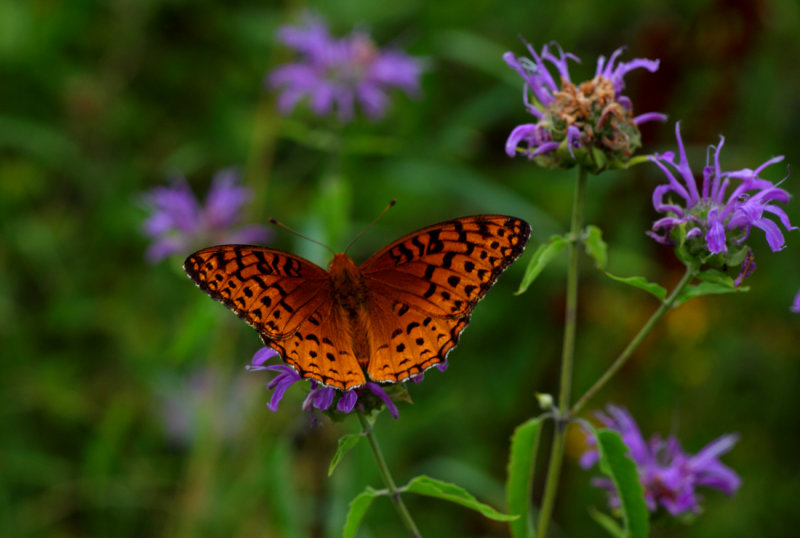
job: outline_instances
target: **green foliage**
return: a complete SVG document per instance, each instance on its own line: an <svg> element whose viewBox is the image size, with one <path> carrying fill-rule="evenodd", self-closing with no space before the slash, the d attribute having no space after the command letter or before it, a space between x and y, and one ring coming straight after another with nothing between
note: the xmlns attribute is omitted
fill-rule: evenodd
<svg viewBox="0 0 800 538"><path fill-rule="evenodd" d="M589 514L597 523L600 526L610 534L613 538L626 538L627 535L624 529L619 525L618 521L611 516L592 507L589 507Z"/></svg>
<svg viewBox="0 0 800 538"><path fill-rule="evenodd" d="M659 284L648 282L645 277L640 276L624 277L619 277L606 272L608 277L618 282L647 291L661 301L663 301L666 297L667 290Z"/></svg>
<svg viewBox="0 0 800 538"><path fill-rule="evenodd" d="M600 270L604 270L607 263L607 246L602 237L602 230L596 226L590 225L586 227L583 243L587 254L595 260L596 267Z"/></svg>
<svg viewBox="0 0 800 538"><path fill-rule="evenodd" d="M643 489L640 483L635 463L626 453L630 450L623 442L620 434L614 430L592 428L592 433L597 442L597 446L600 456L600 469L611 478L620 498L620 509L623 521L624 535L631 538L645 538L649 531L649 513L645 502ZM614 527L603 525L607 530Z"/></svg>
<svg viewBox="0 0 800 538"><path fill-rule="evenodd" d="M524 275L518 289L515 294L519 295L525 292L548 264L569 244L569 239L564 236L552 236L547 243L541 244L534 253L527 267Z"/></svg>
<svg viewBox="0 0 800 538"><path fill-rule="evenodd" d="M531 504L534 471L541 427L542 418L533 418L518 426L511 437L511 444L507 469L506 500L509 513L520 517L510 523L511 536L517 538L534 537L533 523L529 513Z"/></svg>
<svg viewBox="0 0 800 538"><path fill-rule="evenodd" d="M338 442L338 446L329 466L328 472L328 476L332 475L335 469L342 460L345 455L356 445L363 436L364 435L360 434L346 434L339 438Z"/></svg>
<svg viewBox="0 0 800 538"><path fill-rule="evenodd" d="M686 286L682 292L675 299L674 305L677 306L692 298L706 295L719 294L739 293L749 291L749 286L735 286L733 278L722 272L714 269L708 269L697 274L696 277L702 282Z"/></svg>
<svg viewBox="0 0 800 538"><path fill-rule="evenodd" d="M501 513L487 504L479 502L475 497L459 486L423 475L413 478L403 489L404 491L437 498L458 504L478 512L485 517L493 520L506 522L515 520L519 516Z"/></svg>
<svg viewBox="0 0 800 538"><path fill-rule="evenodd" d="M345 524L343 531L343 538L350 538L354 537L363 518L375 497L380 495L385 494L368 486L362 492L351 501Z"/></svg>
<svg viewBox="0 0 800 538"><path fill-rule="evenodd" d="M554 38L583 61L571 66L576 80L593 76L597 56L627 44L622 60L648 55L663 61L658 74L631 73L626 90L637 114L655 109L683 122L691 162L703 162L703 148L722 132L736 149L731 168L758 164L769 155L786 154L794 172L800 159L794 110L800 86L792 50L800 50L795 0L771 0L755 18L745 2L671 2L669 18L657 3L624 2L418 2L386 4L359 0L307 4L332 21L334 34L367 27L379 45L394 44L428 61L421 91L414 99L393 93L391 113L382 121L358 120L338 131L303 109L288 119L275 112L275 93L262 88L265 73L292 56L274 41L277 26L300 16L298 3L141 1L137 2L0 2L0 232L0 373L3 416L0 431L0 527L2 536L46 537L221 536L339 536L349 499L380 479L364 442L353 447L344 465L328 479L329 462L348 426L321 419L314 429L300 410L304 392L290 388L276 414L267 409L269 373L243 371L261 342L255 331L197 289L181 272L182 255L152 266L144 261L142 193L180 172L199 196L205 196L215 170L238 165L255 198L241 216L245 223L265 224L270 216L339 249L395 197L399 203L349 249L359 262L397 236L433 222L467 214L504 213L527 219L534 229L530 248L478 305L445 374L432 369L419 385L408 384L414 404L401 404L397 422L383 414L376 427L388 460L399 476L415 476L445 456L486 472L487 486L469 484L469 492L493 506L502 506L509 434L530 415L530 393L555 391L564 276L550 266L526 295L512 297L536 242L563 232L570 211L575 170L546 172L523 157L509 158L502 149L512 128L533 118L522 107L522 79L502 62L503 51L526 52L519 35L538 48ZM743 441L730 463L746 480L736 498L708 494L704 512L680 536L780 536L800 525L796 499L800 486L797 433L792 427L797 407L797 317L787 312L797 281L797 234L788 233L786 251L772 254L755 228L751 236L759 269L746 282L754 293L694 299L673 313L692 317L651 334L647 348L626 366L626 378L607 387L602 397L626 404L651 431L669 431L674 418L687 449L698 449L712 431L740 431ZM668 284L679 277L673 253L643 235L656 216L649 195L663 177L651 163L629 170L590 178L586 212L615 250L608 267L614 274L647 274L651 281ZM576 372L576 392L623 341L620 328L634 327L643 314L635 301L588 273L581 287ZM405 495L426 536L484 536L505 534L498 524L446 503L416 515L413 496ZM593 536L599 531L581 502L558 502L556 519L565 536ZM361 523L365 536L407 537L389 502L376 502ZM588 485L588 473L569 468L559 499L606 500ZM674 150L673 126L653 124L643 126L644 152ZM309 243L277 229L269 245L304 255ZM795 225L799 220L795 174L782 185L796 196L786 209ZM660 36L681 34L676 46L664 47ZM731 77L731 65L746 65L746 76ZM328 151L340 143L345 151L337 163ZM315 263L327 264L329 253L313 250ZM324 187L322 178L336 176L343 184ZM457 471L446 479L466 485Z"/></svg>

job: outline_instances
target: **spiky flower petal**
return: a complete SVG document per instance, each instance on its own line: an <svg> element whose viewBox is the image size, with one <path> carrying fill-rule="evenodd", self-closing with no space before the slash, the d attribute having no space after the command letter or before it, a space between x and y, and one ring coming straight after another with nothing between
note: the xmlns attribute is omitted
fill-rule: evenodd
<svg viewBox="0 0 800 538"><path fill-rule="evenodd" d="M751 249L745 244L753 227L763 231L768 245L775 252L785 247L785 239L775 219L788 231L795 229L784 210L776 204L789 202L788 192L769 181L759 177L766 167L784 160L782 156L772 157L754 170L746 168L734 171L724 171L720 165L720 153L725 141L723 136L717 146L709 146L706 164L702 171L702 185L698 185L688 161L680 132L680 124L676 123L675 131L678 144L678 157L672 151L654 155L650 159L666 175L668 183L657 186L651 196L655 210L667 215L655 221L648 235L660 243L682 246L689 256L704 262L710 260L710 255L720 255L716 265L742 266L739 282L755 268Z"/></svg>

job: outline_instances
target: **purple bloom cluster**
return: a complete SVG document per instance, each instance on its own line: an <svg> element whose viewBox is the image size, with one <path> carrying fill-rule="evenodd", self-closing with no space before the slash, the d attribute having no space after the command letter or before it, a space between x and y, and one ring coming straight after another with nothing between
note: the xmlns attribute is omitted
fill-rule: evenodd
<svg viewBox="0 0 800 538"><path fill-rule="evenodd" d="M673 152L657 154L650 158L667 176L668 183L657 187L653 193L653 205L657 211L669 214L655 222L649 235L661 243L670 244L677 243L670 235L674 229L681 228L686 232L681 240L694 243L695 251L701 251L705 254L727 254L733 251L741 251L753 226L764 231L768 245L775 252L785 247L784 237L778 225L769 216L777 217L786 230L794 230L785 211L774 204L788 202L789 194L771 182L760 178L759 174L768 166L783 160L783 155L768 160L753 170L747 168L735 171L722 171L718 158L725 140L722 136L717 146L709 146L706 164L702 172L703 181L700 189L688 162L680 133L680 124L676 123L676 134L679 155L677 163ZM744 261L749 265L742 270L752 272L752 259ZM665 201L664 197L669 193L676 195Z"/></svg>
<svg viewBox="0 0 800 538"><path fill-rule="evenodd" d="M620 433L629 450L628 454L635 462L649 510L654 512L660 505L674 516L688 512L700 512L700 497L695 494L695 488L701 486L717 489L731 496L739 489L741 481L737 474L719 461L719 457L730 450L739 438L736 434L723 435L707 445L694 455L684 452L678 440L672 436L663 441L657 434L646 442L632 417L624 408L608 405L608 414L598 412L597 417L607 427ZM619 498L612 481L605 478L597 478L591 483L608 491L610 506L619 507ZM590 449L581 456L580 465L586 469L592 466L600 459L597 449ZM595 445L593 436L587 435L587 444Z"/></svg>
<svg viewBox="0 0 800 538"><path fill-rule="evenodd" d="M315 408L322 411L331 410L335 402L335 410L344 414L351 413L359 403L363 411L366 401L377 399L385 404L392 416L397 419L399 415L398 409L390 397L379 384L368 382L363 386L344 392L331 387L323 386L311 380L311 390L302 404L303 411L311 411ZM294 368L285 364L272 365L264 366L265 361L280 355L275 351L267 346L257 351L248 367L250 371L261 370L268 370L278 372L277 376L269 383L268 389L274 391L267 407L272 411L277 411L279 403L287 389L295 383L303 379Z"/></svg>
<svg viewBox="0 0 800 538"><path fill-rule="evenodd" d="M800 291L798 291L793 301L793 303L791 307L790 308L791 312L800 314Z"/></svg>
<svg viewBox="0 0 800 538"><path fill-rule="evenodd" d="M388 106L387 91L397 87L410 96L419 92L419 81L422 69L418 60L398 50L379 51L366 33L357 31L340 39L332 38L324 21L318 17L307 14L305 26L283 26L278 31L278 40L297 51L301 56L300 60L276 68L267 77L266 84L281 91L277 106L284 115L291 112L302 98L309 97L312 111L319 116L327 116L336 105L339 122L348 123L354 116L355 104L357 100L369 118L380 118Z"/></svg>
<svg viewBox="0 0 800 538"><path fill-rule="evenodd" d="M257 243L266 241L271 235L265 226L254 225L239 227L242 207L249 201L250 191L239 184L240 178L236 170L228 168L217 172L206 198L205 205L201 206L185 179L181 176L170 186L155 187L144 195L144 201L151 214L144 224L144 231L153 241L146 253L147 259L153 263L173 254L186 255L197 247L228 243Z"/></svg>
<svg viewBox="0 0 800 538"><path fill-rule="evenodd" d="M577 86L571 82L568 65L569 60L580 61L574 54L564 52L556 42L544 46L539 54L526 42L526 46L532 58L516 57L511 51L502 55L506 63L520 74L524 81L523 101L527 111L537 119L536 123L519 125L511 133L506 142L506 153L513 158L519 150L530 158L551 154L563 145L574 160L575 149L597 147L627 158L639 144L638 124L653 120L665 121L666 116L659 113L649 113L633 117L631 100L620 94L624 88L624 76L633 69L644 68L651 72L657 71L659 64L658 60L636 59L629 62L616 62L623 49L617 49L608 60L601 56L598 61L594 79ZM547 62L556 70L558 81L548 69ZM526 147L522 150L517 149L520 144Z"/></svg>

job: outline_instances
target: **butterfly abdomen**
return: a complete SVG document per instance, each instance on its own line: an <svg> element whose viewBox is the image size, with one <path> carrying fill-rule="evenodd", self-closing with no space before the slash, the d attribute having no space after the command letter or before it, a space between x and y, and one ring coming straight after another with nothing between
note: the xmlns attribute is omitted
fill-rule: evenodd
<svg viewBox="0 0 800 538"><path fill-rule="evenodd" d="M367 301L368 291L362 272L347 255L342 253L335 255L329 266L329 271L331 282L331 290L334 306L346 322L348 330L347 340L351 342L353 352L361 367L366 369L370 356L370 350L368 334L370 329L368 313L365 306Z"/></svg>

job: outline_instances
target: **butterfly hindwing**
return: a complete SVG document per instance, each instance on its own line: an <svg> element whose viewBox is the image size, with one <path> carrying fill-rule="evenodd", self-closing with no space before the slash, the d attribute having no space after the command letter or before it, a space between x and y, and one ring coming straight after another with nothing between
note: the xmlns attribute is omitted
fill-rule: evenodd
<svg viewBox="0 0 800 538"><path fill-rule="evenodd" d="M460 334L469 322L469 315L460 318L444 317L434 317L399 301L394 301L380 294L375 294L370 298L367 307L371 321L371 343L372 353L368 367L368 374L371 379L380 382L398 382L423 372L428 368L445 360L450 350L457 345Z"/></svg>
<svg viewBox="0 0 800 538"><path fill-rule="evenodd" d="M352 345L346 336L350 333L340 311L329 301L324 303L313 313L289 336L283 339L270 339L262 335L265 344L278 351L286 362L295 368L302 377L312 379L322 384L344 390L355 388L365 383L364 373L353 352Z"/></svg>

